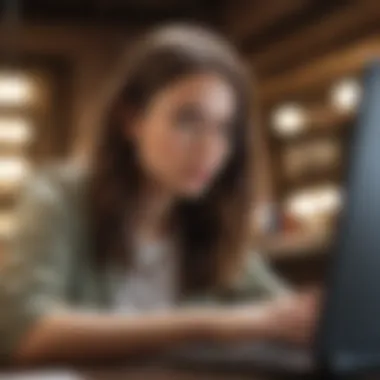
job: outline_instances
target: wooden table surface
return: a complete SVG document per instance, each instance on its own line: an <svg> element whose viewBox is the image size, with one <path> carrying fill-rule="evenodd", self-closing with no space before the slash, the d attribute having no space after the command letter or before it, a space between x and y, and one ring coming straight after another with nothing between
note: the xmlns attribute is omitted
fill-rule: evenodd
<svg viewBox="0 0 380 380"><path fill-rule="evenodd" d="M120 380L124 379L133 380L226 380L271 380L266 377L258 376L252 373L248 374L228 373L221 373L201 371L193 371L177 369L146 367L132 367L117 367L101 369L73 369L67 368L45 369L21 370L14 370L0 371L0 380Z"/></svg>
<svg viewBox="0 0 380 380"><path fill-rule="evenodd" d="M134 380L177 380L249 380L269 380L262 377L258 377L253 374L232 374L198 371L192 371L192 372L183 370L151 368L149 369L139 369L109 370L83 373L83 380L119 380L128 378Z"/></svg>

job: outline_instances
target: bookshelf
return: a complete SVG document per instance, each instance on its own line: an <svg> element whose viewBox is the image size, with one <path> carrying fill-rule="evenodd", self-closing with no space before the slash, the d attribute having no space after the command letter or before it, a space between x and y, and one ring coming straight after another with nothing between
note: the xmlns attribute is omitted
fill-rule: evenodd
<svg viewBox="0 0 380 380"><path fill-rule="evenodd" d="M47 163L59 157L68 147L70 128L69 115L70 113L67 104L69 84L66 65L60 63L53 60L40 58L36 59L26 57L20 65L0 64L0 254L6 250L7 244L17 229L18 222L14 212L17 201L17 196L28 174L35 166Z"/></svg>
<svg viewBox="0 0 380 380"><path fill-rule="evenodd" d="M280 96L265 107L264 120L265 133L270 154L272 187L274 193L271 210L271 215L266 217L272 221L269 231L254 238L254 248L275 260L304 258L328 252L334 237L336 221L343 204L344 192L344 181L349 150L349 145L361 97L361 87L360 76L356 75L338 77L323 85L317 84L315 88L305 90L301 88L287 96Z"/></svg>

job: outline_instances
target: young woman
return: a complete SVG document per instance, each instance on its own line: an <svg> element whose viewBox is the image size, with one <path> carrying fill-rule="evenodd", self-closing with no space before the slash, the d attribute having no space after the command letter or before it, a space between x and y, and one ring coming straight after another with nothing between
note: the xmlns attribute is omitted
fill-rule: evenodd
<svg viewBox="0 0 380 380"><path fill-rule="evenodd" d="M10 253L10 260L2 269L0 280L0 350L2 358L22 363L118 358L170 348L189 341L204 340L262 339L303 340L311 333L314 312L312 298L306 295L294 295L269 270L258 256L249 252L249 212L252 201L252 125L250 121L251 100L248 89L250 83L231 47L211 33L195 27L177 26L160 29L147 36L126 59L117 75L91 167L86 171L71 169L50 169L30 180L20 200L19 213L20 226ZM225 301L241 302L233 307L221 307Z"/></svg>

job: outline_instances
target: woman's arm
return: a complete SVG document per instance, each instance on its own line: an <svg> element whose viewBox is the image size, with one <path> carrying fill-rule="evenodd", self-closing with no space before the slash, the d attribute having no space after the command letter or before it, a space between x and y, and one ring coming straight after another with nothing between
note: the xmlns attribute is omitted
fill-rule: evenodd
<svg viewBox="0 0 380 380"><path fill-rule="evenodd" d="M69 313L46 316L24 338L14 354L15 363L44 363L54 361L60 361L77 362L85 360L100 360L113 359L151 352L168 347L180 342L202 337L202 323L196 318L191 318L188 314L146 316L136 317L130 317L108 314L82 313L73 311Z"/></svg>
<svg viewBox="0 0 380 380"><path fill-rule="evenodd" d="M125 358L141 354L153 354L163 350L173 348L182 343L201 341L227 342L243 340L277 340L307 343L312 335L316 314L314 297L309 294L260 304L253 306L239 307L224 309L184 309L167 313L144 316L131 316L103 315L92 313L70 313L46 317L27 335L15 353L14 360L18 363L45 363L53 361L62 361L71 362Z"/></svg>
<svg viewBox="0 0 380 380"><path fill-rule="evenodd" d="M247 311L227 310L223 311L214 309L180 310L169 313L143 316L124 316L108 314L84 313L74 312L45 316L24 338L14 354L13 360L18 363L29 364L44 363L54 361L65 361L72 362L124 358L142 354L153 354L165 349L168 349L182 343L208 340L225 341L248 335L252 338L267 338L270 329L264 314L265 307L258 307L255 312L254 307Z"/></svg>

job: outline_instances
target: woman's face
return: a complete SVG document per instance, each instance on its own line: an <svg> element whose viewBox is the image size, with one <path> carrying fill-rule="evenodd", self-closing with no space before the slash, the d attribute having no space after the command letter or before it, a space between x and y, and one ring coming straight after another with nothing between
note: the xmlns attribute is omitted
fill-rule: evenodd
<svg viewBox="0 0 380 380"><path fill-rule="evenodd" d="M148 178L153 180L172 194L179 197L194 197L202 195L224 167L230 155L232 146L231 136L236 108L236 100L234 91L227 81L217 74L204 73L192 75L179 80L160 91L152 98L143 113L138 119L132 133L140 163Z"/></svg>

